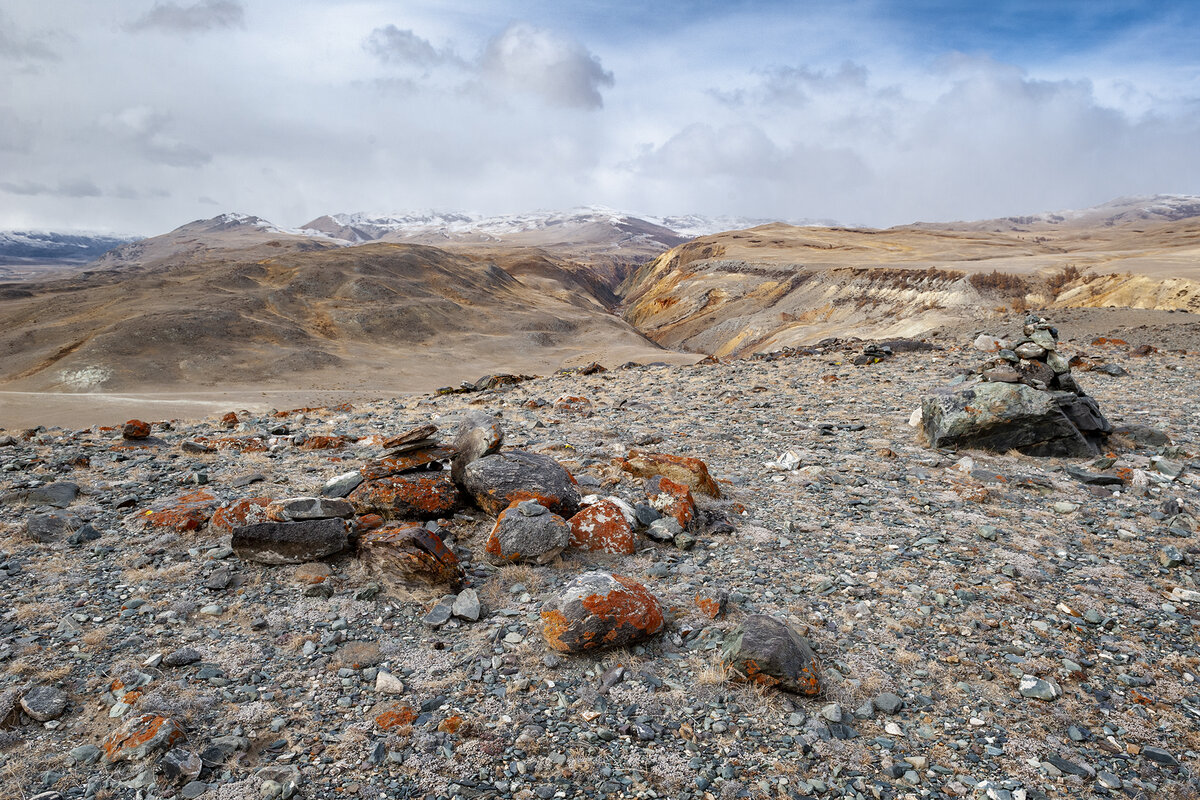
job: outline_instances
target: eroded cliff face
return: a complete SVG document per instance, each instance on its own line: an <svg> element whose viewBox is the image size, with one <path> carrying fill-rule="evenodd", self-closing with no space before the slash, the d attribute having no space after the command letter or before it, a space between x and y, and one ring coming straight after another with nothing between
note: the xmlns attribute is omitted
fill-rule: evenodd
<svg viewBox="0 0 1200 800"><path fill-rule="evenodd" d="M625 319L661 346L727 357L812 343L831 336L871 338L916 337L935 328L1031 308L1079 308L1117 306L1144 309L1200 311L1200 251L1194 231L1173 223L1151 230L1083 232L1047 237L973 231L802 229L777 225L701 238L672 249L633 273L622 286Z"/></svg>

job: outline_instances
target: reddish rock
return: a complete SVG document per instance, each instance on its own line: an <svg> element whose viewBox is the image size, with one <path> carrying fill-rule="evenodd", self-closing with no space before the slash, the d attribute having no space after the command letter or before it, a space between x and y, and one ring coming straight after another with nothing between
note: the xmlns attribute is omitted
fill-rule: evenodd
<svg viewBox="0 0 1200 800"><path fill-rule="evenodd" d="M220 437L212 439L207 439L203 437L196 437L196 441L219 450L225 450L239 452L264 452L268 450L268 446L265 440L258 436L249 436L247 437Z"/></svg>
<svg viewBox="0 0 1200 800"><path fill-rule="evenodd" d="M209 520L218 504L217 500L209 491L201 489L197 491L174 498L142 514L141 518L145 524L152 527L171 528L181 532L198 530Z"/></svg>
<svg viewBox="0 0 1200 800"><path fill-rule="evenodd" d="M1145 344L1129 349L1129 356L1139 357L1143 357L1151 355L1158 352L1158 348L1147 344Z"/></svg>
<svg viewBox="0 0 1200 800"><path fill-rule="evenodd" d="M411 706L398 704L391 704L375 716L375 723L381 729L388 732L411 725L416 719L418 714Z"/></svg>
<svg viewBox="0 0 1200 800"><path fill-rule="evenodd" d="M297 583L310 585L314 585L322 583L332 575L332 568L327 564L323 562L309 562L297 566L294 575L294 579Z"/></svg>
<svg viewBox="0 0 1200 800"><path fill-rule="evenodd" d="M661 606L656 598L645 587L629 578L604 572L584 573L570 582L558 596L547 603L542 610L543 633L548 646L559 651L575 653L606 647L622 647L648 639L662 629L664 622Z"/></svg>
<svg viewBox="0 0 1200 800"><path fill-rule="evenodd" d="M807 641L798 633L782 621L766 615L757 614L750 616L726 638L722 650L723 661L729 666L732 678L767 686L773 686L786 691L811 696L819 694L821 690L820 676L821 667Z"/></svg>
<svg viewBox="0 0 1200 800"><path fill-rule="evenodd" d="M299 449L306 450L316 450L339 449L345 446L347 442L347 438L343 436L313 436L306 439Z"/></svg>
<svg viewBox="0 0 1200 800"><path fill-rule="evenodd" d="M424 468L436 462L447 460L453 457L456 452L453 448L440 447L418 449L398 455L387 457L371 463L361 468L360 473L366 481L389 477Z"/></svg>
<svg viewBox="0 0 1200 800"><path fill-rule="evenodd" d="M637 550L632 528L619 506L608 500L603 500L582 510L567 521L571 530L570 545L581 550L601 552L618 555L632 555Z"/></svg>
<svg viewBox="0 0 1200 800"><path fill-rule="evenodd" d="M151 434L151 427L149 423L134 419L126 422L123 427L122 432L123 438L129 440L142 440L148 438Z"/></svg>
<svg viewBox="0 0 1200 800"><path fill-rule="evenodd" d="M367 481L351 492L347 499L352 503L359 514L375 513L386 519L433 519L449 516L462 505L462 495L446 472L430 473L412 473Z"/></svg>
<svg viewBox="0 0 1200 800"><path fill-rule="evenodd" d="M720 491L716 483L710 475L706 464L701 459L663 454L645 453L633 450L626 459L621 459L617 462L623 470L639 477L651 477L659 475L686 486L693 491L701 492L715 498L720 498Z"/></svg>
<svg viewBox="0 0 1200 800"><path fill-rule="evenodd" d="M650 505L664 516L668 516L676 520L682 529L686 530L690 528L696 519L697 511L693 497L687 486L660 475L656 475L646 481L645 489Z"/></svg>
<svg viewBox="0 0 1200 800"><path fill-rule="evenodd" d="M445 545L439 536L418 524L410 524L388 527L364 534L359 541L359 557L364 566L386 586L400 588L414 584L447 585L456 590L461 585L463 574L457 558Z"/></svg>
<svg viewBox="0 0 1200 800"><path fill-rule="evenodd" d="M360 534L364 532L377 529L384 525L386 521L383 517L377 514L371 513L360 516L356 519L353 524L355 531Z"/></svg>
<svg viewBox="0 0 1200 800"><path fill-rule="evenodd" d="M1105 337L1098 337L1091 342L1092 346L1128 346L1128 342L1122 339Z"/></svg>
<svg viewBox="0 0 1200 800"><path fill-rule="evenodd" d="M694 602L697 608L706 616L711 619L717 619L725 616L728 602L728 593L724 591L717 591L713 592L703 592L695 595Z"/></svg>
<svg viewBox="0 0 1200 800"><path fill-rule="evenodd" d="M228 412L222 417L221 422L223 426L228 429L232 429L238 425L240 421L235 412Z"/></svg>
<svg viewBox="0 0 1200 800"><path fill-rule="evenodd" d="M159 750L166 750L184 737L184 729L172 719L154 714L142 714L128 719L119 729L108 736L101 745L107 763L113 763L125 760L141 760Z"/></svg>
<svg viewBox="0 0 1200 800"><path fill-rule="evenodd" d="M212 515L209 525L212 530L224 533L230 533L236 527L263 522L269 520L268 509L274 501L269 497L251 497L241 499L222 505Z"/></svg>
<svg viewBox="0 0 1200 800"><path fill-rule="evenodd" d="M586 416L590 416L593 408L593 404L591 400L580 396L562 395L555 401L554 406L555 410L567 411L577 413Z"/></svg>

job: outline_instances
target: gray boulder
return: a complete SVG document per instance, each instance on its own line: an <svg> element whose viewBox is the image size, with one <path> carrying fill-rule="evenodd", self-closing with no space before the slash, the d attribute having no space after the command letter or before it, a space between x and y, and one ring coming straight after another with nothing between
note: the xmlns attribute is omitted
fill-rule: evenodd
<svg viewBox="0 0 1200 800"><path fill-rule="evenodd" d="M570 544L571 526L562 518L535 501L525 500L515 502L500 514L485 544L485 554L491 563L500 564L521 561L529 561L539 564L548 563Z"/></svg>
<svg viewBox="0 0 1200 800"><path fill-rule="evenodd" d="M924 399L922 407L922 426L930 446L938 448L971 448L1002 452L1013 450L1032 456L1086 457L1099 453L1104 436L1113 430L1092 398L1062 391L1040 391L1020 383L990 382L971 382L938 390Z"/></svg>
<svg viewBox="0 0 1200 800"><path fill-rule="evenodd" d="M238 557L244 560L274 565L285 564L299 564L320 559L340 552L348 546L348 527L346 521L339 519L322 519L294 522L267 522L238 527L232 531L231 545Z"/></svg>
<svg viewBox="0 0 1200 800"><path fill-rule="evenodd" d="M735 677L747 681L776 687L789 692L812 696L821 693L820 666L807 641L798 633L782 621L766 615L751 615L725 639L722 650L723 661L729 666Z"/></svg>
<svg viewBox="0 0 1200 800"><path fill-rule="evenodd" d="M483 457L468 464L463 472L462 485L480 508L493 515L498 515L512 503L522 500L534 500L560 516L568 519L579 509L580 495L576 482L567 470L555 460L547 456L518 450L514 450Z"/></svg>
<svg viewBox="0 0 1200 800"><path fill-rule="evenodd" d="M658 599L643 586L629 578L605 572L590 572L579 576L569 583L560 594L543 605L541 612L544 636L548 646L562 652L577 653L598 648L627 646L647 639L660 631L664 623L662 609Z"/></svg>
<svg viewBox="0 0 1200 800"><path fill-rule="evenodd" d="M26 534L33 540L40 543L59 541L79 528L80 522L74 515L68 512L51 512L44 514L34 514L26 517Z"/></svg>

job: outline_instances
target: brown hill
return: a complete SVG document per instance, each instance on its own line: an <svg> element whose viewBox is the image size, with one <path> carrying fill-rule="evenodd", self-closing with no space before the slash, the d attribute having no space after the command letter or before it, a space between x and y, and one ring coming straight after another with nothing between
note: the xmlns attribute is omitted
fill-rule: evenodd
<svg viewBox="0 0 1200 800"><path fill-rule="evenodd" d="M1165 222L1130 221L1096 225L1066 225L1037 233L916 226L889 229L801 228L778 224L703 237L668 251L633 274L623 286L626 319L663 346L727 356L813 342L831 336L874 338L919 335L942 326L982 320L1029 307L1123 307L1200 311L1200 216Z"/></svg>
<svg viewBox="0 0 1200 800"><path fill-rule="evenodd" d="M391 391L425 390L490 372L513 371L547 372L573 359L609 358L655 360L663 353L606 308L607 295L593 282L576 276L577 269L538 251L522 250L482 256L417 245L381 244L287 252L267 258L246 258L267 246L254 242L251 251L221 251L222 258L206 258L199 249L174 264L146 261L143 265L95 271L81 277L23 285L0 302L0 359L4 389L36 391L157 391L203 387L352 388L364 386Z"/></svg>

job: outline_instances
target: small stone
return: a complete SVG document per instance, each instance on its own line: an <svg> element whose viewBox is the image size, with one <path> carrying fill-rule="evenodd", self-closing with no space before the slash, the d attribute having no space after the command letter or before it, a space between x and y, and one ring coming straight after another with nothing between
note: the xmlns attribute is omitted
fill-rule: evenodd
<svg viewBox="0 0 1200 800"><path fill-rule="evenodd" d="M1119 777L1109 772L1103 771L1097 772L1097 781L1103 786L1110 789L1122 789L1123 783Z"/></svg>
<svg viewBox="0 0 1200 800"><path fill-rule="evenodd" d="M517 501L501 512L485 544L485 554L490 562L496 565L518 561L530 561L537 564L545 564L557 557L570 543L571 529L565 520L535 501Z"/></svg>
<svg viewBox="0 0 1200 800"><path fill-rule="evenodd" d="M471 621L476 621L480 618L481 612L481 607L477 592L473 589L468 588L461 591L454 601L452 608L452 612L454 616Z"/></svg>
<svg viewBox="0 0 1200 800"><path fill-rule="evenodd" d="M127 421L123 426L122 431L123 438L127 440L143 440L149 437L151 433L151 427L148 423L136 419Z"/></svg>
<svg viewBox="0 0 1200 800"><path fill-rule="evenodd" d="M203 767L203 763L199 756L192 751L176 747L166 752L158 763L164 774L171 781L177 783L185 781L189 782L198 778Z"/></svg>
<svg viewBox="0 0 1200 800"><path fill-rule="evenodd" d="M209 788L207 783L198 780L194 780L184 785L181 790L181 796L188 800L193 800L203 795Z"/></svg>
<svg viewBox="0 0 1200 800"><path fill-rule="evenodd" d="M275 521L297 521L336 518L349 518L354 516L355 508L349 501L338 498L298 497L275 501L265 510L268 518Z"/></svg>
<svg viewBox="0 0 1200 800"><path fill-rule="evenodd" d="M1021 679L1019 686L1019 693L1024 697L1046 701L1052 701L1058 699L1062 693L1057 683L1052 680L1039 679L1035 676L1026 674Z"/></svg>
<svg viewBox="0 0 1200 800"><path fill-rule="evenodd" d="M348 495L364 481L362 474L357 470L352 472L343 473L328 480L324 485L321 492L322 496L332 498L343 498Z"/></svg>
<svg viewBox="0 0 1200 800"><path fill-rule="evenodd" d="M876 709L885 714L890 715L894 715L900 711L904 706L904 700L896 694L888 692L884 692L874 698L873 703Z"/></svg>
<svg viewBox="0 0 1200 800"><path fill-rule="evenodd" d="M189 647L185 647L174 650L163 657L162 664L167 667L175 667L186 666L197 662L201 660L202 656L200 652L194 648Z"/></svg>
<svg viewBox="0 0 1200 800"><path fill-rule="evenodd" d="M452 615L454 596L443 597L422 619L422 623L431 627L438 627L448 622Z"/></svg>
<svg viewBox="0 0 1200 800"><path fill-rule="evenodd" d="M1149 760L1161 765L1171 767L1178 767L1179 763L1177 759L1166 750L1156 747L1146 747L1142 749L1142 755Z"/></svg>
<svg viewBox="0 0 1200 800"><path fill-rule="evenodd" d="M1160 550L1158 554L1158 561L1163 567L1170 568L1181 566L1184 562L1184 557L1177 548L1171 545L1167 545Z"/></svg>
<svg viewBox="0 0 1200 800"><path fill-rule="evenodd" d="M169 748L184 737L184 729L172 719L154 714L143 714L130 717L124 725L105 739L101 746L105 753L105 762L112 763L128 759L138 760L146 757L157 750Z"/></svg>
<svg viewBox="0 0 1200 800"><path fill-rule="evenodd" d="M232 578L232 571L227 567L220 567L212 572L206 579L204 583L205 588L214 591L221 591L226 589L230 585Z"/></svg>
<svg viewBox="0 0 1200 800"><path fill-rule="evenodd" d="M401 694L405 692L405 686L403 682L392 673L386 669L380 668L376 674L375 691L384 694Z"/></svg>
<svg viewBox="0 0 1200 800"><path fill-rule="evenodd" d="M650 538L660 542L673 542L677 535L683 532L682 526L673 517L662 517L653 521L649 526L647 530L647 536Z"/></svg>

